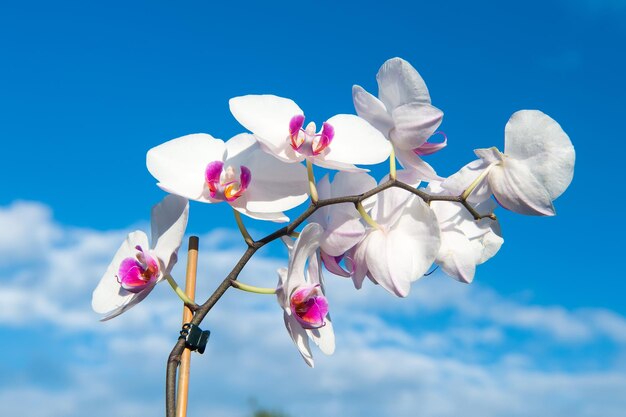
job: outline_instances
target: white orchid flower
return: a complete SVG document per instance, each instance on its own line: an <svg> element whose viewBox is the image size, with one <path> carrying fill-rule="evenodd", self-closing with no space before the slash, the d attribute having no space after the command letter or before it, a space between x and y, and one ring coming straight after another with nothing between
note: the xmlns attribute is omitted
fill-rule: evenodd
<svg viewBox="0 0 626 417"><path fill-rule="evenodd" d="M492 193L500 205L507 209L521 214L550 216L556 214L552 201L559 197L567 188L572 181L575 161L575 153L574 148L568 136L557 122L539 110L521 110L512 115L505 128L504 154L494 147L487 149L478 149L474 152L480 159L469 163L458 172L444 181L441 185L453 194L460 194L469 188L473 190L468 201L476 202L485 201Z"/></svg>
<svg viewBox="0 0 626 417"><path fill-rule="evenodd" d="M282 212L297 206L308 198L308 187L306 169L299 165L286 164L262 151L251 134L239 134L225 143L207 134L193 134L174 139L149 150L147 157L147 167L151 174L159 181L158 186L168 192L201 202L210 203L225 201L236 210L253 218L281 222L289 221Z"/></svg>
<svg viewBox="0 0 626 417"><path fill-rule="evenodd" d="M364 239L358 244L354 256L352 277L356 288L360 288L366 275L394 295L405 297L409 294L411 283L422 277L432 265L440 248L440 233L438 223L434 213L422 199L407 191L399 188L390 188L380 193L371 212L371 218L377 225L369 228Z"/></svg>
<svg viewBox="0 0 626 417"><path fill-rule="evenodd" d="M231 112L240 124L254 134L266 151L286 162L292 163L307 160L322 167L347 171L363 171L353 164L377 164L387 159L392 149L381 133L364 120L354 115L340 114L332 117L322 124L322 129L318 132L315 123L311 122L304 128L304 113L296 103L289 99L271 95L248 95L232 98L229 103Z"/></svg>
<svg viewBox="0 0 626 417"><path fill-rule="evenodd" d="M488 218L484 218L480 220L475 220L468 210L459 203L446 201L432 201L430 205L438 220L441 233L441 245L435 261L447 275L461 282L468 283L472 282L475 274L476 266L485 262L495 255L503 244L499 222ZM480 214L492 213L497 204L492 200L488 199L474 207ZM435 195L450 195L436 182L431 182L426 190Z"/></svg>
<svg viewBox="0 0 626 417"><path fill-rule="evenodd" d="M289 242L290 252L288 268L282 268L278 270L279 278L277 293L278 302L284 311L284 320L287 330L305 361L309 366L314 367L313 357L308 339L312 340L324 354L331 355L335 350L335 340L333 328L328 312L328 303L324 295L322 278L318 250L323 230L320 225L311 222L302 231L293 245Z"/></svg>
<svg viewBox="0 0 626 417"><path fill-rule="evenodd" d="M417 71L406 61L400 58L394 58L385 62L379 70L376 77L379 89L378 99L358 85L352 86L353 101L357 114L372 124L390 140L393 145L396 156L404 168L417 170L422 180L433 180L441 179L430 165L423 161L420 156L429 155L445 147L447 141L444 134L444 141L440 143L431 143L427 140L432 137L441 123L443 116L443 112L432 105L429 92L424 81Z"/></svg>
<svg viewBox="0 0 626 417"><path fill-rule="evenodd" d="M310 222L319 224L325 230L320 239L321 256L325 264L343 256L346 252L360 242L365 233L365 227L358 212L353 203L342 203L322 207L309 217ZM376 180L372 177L365 173L338 172L331 183L327 174L318 182L316 187L320 198L324 199L342 197L350 195L358 195L370 190L376 186ZM376 199L371 199L372 206Z"/></svg>
<svg viewBox="0 0 626 417"><path fill-rule="evenodd" d="M156 284L168 276L177 260L177 252L181 244L186 228L188 216L188 203L187 199L169 194L163 201L152 208L151 219L151 247L145 233L141 231L131 232L118 250L94 292L92 298L92 306L94 311L103 315L103 320L107 320L117 316L141 301L150 293Z"/></svg>

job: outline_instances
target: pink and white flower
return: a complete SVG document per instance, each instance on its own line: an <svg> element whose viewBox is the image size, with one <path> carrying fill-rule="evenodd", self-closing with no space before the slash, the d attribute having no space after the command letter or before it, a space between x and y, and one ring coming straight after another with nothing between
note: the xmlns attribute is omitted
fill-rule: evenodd
<svg viewBox="0 0 626 417"><path fill-rule="evenodd" d="M400 58L394 58L385 62L379 70L376 77L379 89L378 99L358 85L352 86L353 101L357 114L375 126L393 145L396 156L404 168L416 170L422 180L436 180L440 178L432 167L419 157L431 154L445 147L447 140L445 134L443 142L437 143L427 142L435 133L443 118L443 112L437 108L431 105L431 99L424 81L417 71L406 61Z"/></svg>
<svg viewBox="0 0 626 417"><path fill-rule="evenodd" d="M159 181L158 186L166 191L190 199L206 203L227 202L236 210L253 218L280 222L289 221L283 212L295 207L308 199L308 187L306 170L303 166L284 163L261 150L258 144L250 134L239 134L225 143L207 134L193 134L174 139L149 150L147 157L148 170Z"/></svg>
<svg viewBox="0 0 626 417"><path fill-rule="evenodd" d="M143 300L152 290L156 284L168 276L177 260L177 252L180 246L184 235L188 217L188 203L187 199L169 194L163 201L152 208L151 223L152 245L149 245L148 238L144 232L137 231L130 233L115 255L107 270L93 293L92 300L92 306L95 312L103 315L103 320L107 320L117 316Z"/></svg>
<svg viewBox="0 0 626 417"><path fill-rule="evenodd" d="M248 95L232 98L229 103L231 112L240 124L254 134L265 150L286 162L292 163L307 160L322 167L347 171L363 171L353 164L377 164L387 159L390 154L391 148L381 133L366 121L354 115L340 114L332 117L322 124L322 129L318 132L314 122L310 122L304 127L305 116L299 106L292 100L272 95Z"/></svg>
<svg viewBox="0 0 626 417"><path fill-rule="evenodd" d="M469 163L458 172L442 182L442 186L454 194L460 194L477 181L480 181L467 201L478 202L485 201L492 193L500 205L510 210L521 214L550 216L556 214L552 201L559 197L568 187L573 177L575 158L575 150L568 136L557 122L539 110L521 110L512 115L505 128L504 154L494 147L486 149L478 149L474 152L480 159Z"/></svg>
<svg viewBox="0 0 626 417"><path fill-rule="evenodd" d="M323 283L318 250L323 230L320 225L311 222L303 229L295 243L286 240L290 252L288 268L282 268L278 270L279 278L277 293L278 303L283 308L285 326L293 341L307 364L312 367L314 366L313 356L310 348L309 339L313 340L323 353L330 355L335 351L335 339L332 325L328 312L328 303L324 295Z"/></svg>

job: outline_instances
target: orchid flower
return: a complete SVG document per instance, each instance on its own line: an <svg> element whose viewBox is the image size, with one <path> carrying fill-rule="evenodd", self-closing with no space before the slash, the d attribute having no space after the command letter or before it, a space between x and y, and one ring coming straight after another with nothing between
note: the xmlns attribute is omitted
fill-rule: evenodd
<svg viewBox="0 0 626 417"><path fill-rule="evenodd" d="M328 312L328 303L324 295L319 256L317 251L323 231L320 225L311 222L303 229L295 243L287 242L290 252L288 268L282 268L278 270L279 278L277 293L278 302L284 311L284 320L287 330L305 361L309 366L314 367L313 357L309 343L309 338L318 346L323 353L330 355L335 351L335 339L332 325Z"/></svg>
<svg viewBox="0 0 626 417"><path fill-rule="evenodd" d="M522 110L513 114L505 127L504 154L494 147L487 149L478 149L474 152L480 159L469 163L458 172L444 181L441 185L452 193L463 193L469 196L468 201L477 202L483 201L493 194L499 204L505 208L521 214L550 216L556 214L552 201L559 197L567 188L572 181L575 159L574 148L568 136L556 121L538 110Z"/></svg>
<svg viewBox="0 0 626 417"><path fill-rule="evenodd" d="M497 220L486 218L479 220L474 220L473 216L460 203L445 201L432 201L430 205L436 216L439 223L441 234L441 245L435 261L447 275L461 282L472 283L475 273L476 265L484 263L497 253L504 241L501 236L500 226ZM492 213L496 206L494 200L488 199L476 205L475 209L482 213ZM434 195L450 195L436 182L431 182L427 189Z"/></svg>
<svg viewBox="0 0 626 417"><path fill-rule="evenodd" d="M352 278L357 289L361 287L365 275L394 295L405 297L409 294L411 283L424 275L433 263L440 248L440 229L435 214L421 198L405 190L393 187L379 193L369 220L372 224L364 238L357 246L353 261L353 271Z"/></svg>
<svg viewBox="0 0 626 417"><path fill-rule="evenodd" d="M321 207L309 217L311 222L319 224L325 230L320 239L321 258L329 271L342 276L348 276L338 264L344 254L360 242L365 234L365 227L362 222L360 215L352 203L342 203ZM375 179L365 173L338 172L331 183L327 174L318 182L316 187L320 198L325 199L361 194L375 187L376 183ZM371 199L372 206L376 199Z"/></svg>
<svg viewBox="0 0 626 417"><path fill-rule="evenodd" d="M431 143L427 140L432 137L442 121L443 112L432 105L429 93L424 81L417 71L406 61L400 58L394 58L385 62L379 70L376 77L379 89L378 99L358 85L353 86L352 92L354 105L358 115L368 121L388 138L393 145L396 157L405 168L417 170L423 180L433 180L441 179L430 165L423 161L420 156L429 155L445 147L447 141L444 134L444 141L440 143Z"/></svg>
<svg viewBox="0 0 626 417"><path fill-rule="evenodd" d="M229 102L231 112L240 124L253 133L266 151L286 162L293 163L307 160L322 167L347 171L363 171L353 164L377 164L387 159L391 152L391 148L381 133L364 120L354 115L340 114L332 117L322 124L322 129L318 131L314 122L310 122L303 129L305 118L304 113L296 103L289 99L271 95L247 95L233 98Z"/></svg>
<svg viewBox="0 0 626 417"><path fill-rule="evenodd" d="M103 315L103 320L108 320L117 316L141 301L149 294L157 283L169 276L170 272L177 260L177 252L181 244L187 224L188 214L188 201L184 198L172 195L168 195L163 201L152 208L151 221L152 246L148 242L148 238L144 232L139 231L131 232L118 250L94 292L92 298L92 306L94 311Z"/></svg>
<svg viewBox="0 0 626 417"><path fill-rule="evenodd" d="M201 202L212 203L225 201L236 210L253 218L280 222L289 221L282 211L290 209L304 202L308 195L308 187L306 169L301 166L284 163L260 150L259 145L250 134L239 134L225 143L207 134L193 134L174 139L149 150L147 157L148 170L159 181L158 186L168 192Z"/></svg>

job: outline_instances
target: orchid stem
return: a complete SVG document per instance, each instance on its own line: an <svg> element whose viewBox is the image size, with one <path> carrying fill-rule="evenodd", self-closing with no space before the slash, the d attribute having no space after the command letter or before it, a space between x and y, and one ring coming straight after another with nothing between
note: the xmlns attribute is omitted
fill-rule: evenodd
<svg viewBox="0 0 626 417"><path fill-rule="evenodd" d="M361 216L365 221L367 223L371 226L375 228L380 230L381 229L380 225L377 224L365 210L361 202L358 202L356 206L358 211Z"/></svg>
<svg viewBox="0 0 626 417"><path fill-rule="evenodd" d="M311 201L315 204L316 204L319 199L318 196L317 190L315 184L315 178L313 172L313 166L310 160L306 159L307 172L308 176L309 185Z"/></svg>
<svg viewBox="0 0 626 417"><path fill-rule="evenodd" d="M390 166L389 177L390 179L395 181L396 179L396 163L395 150L392 144L391 148L390 161Z"/></svg>
<svg viewBox="0 0 626 417"><path fill-rule="evenodd" d="M245 226L241 217L241 215L237 210L233 209L233 212L239 229L246 243L250 246L254 245L254 241L248 232Z"/></svg>
<svg viewBox="0 0 626 417"><path fill-rule="evenodd" d="M294 231L290 233L289 236L293 238L297 238L301 235L300 234L299 232Z"/></svg>
<svg viewBox="0 0 626 417"><path fill-rule="evenodd" d="M184 291L180 288L175 280L171 275L167 275L165 278L178 296L185 304L194 307L198 307L198 305L186 295Z"/></svg>
<svg viewBox="0 0 626 417"><path fill-rule="evenodd" d="M234 287L243 291L260 294L276 294L276 288L268 288L258 287L246 284L236 280L231 280L231 285Z"/></svg>
<svg viewBox="0 0 626 417"><path fill-rule="evenodd" d="M461 195L460 197L462 200L466 200L477 187L481 184L484 179L488 174L492 168L494 166L498 163L496 161L485 168L481 173L469 186Z"/></svg>

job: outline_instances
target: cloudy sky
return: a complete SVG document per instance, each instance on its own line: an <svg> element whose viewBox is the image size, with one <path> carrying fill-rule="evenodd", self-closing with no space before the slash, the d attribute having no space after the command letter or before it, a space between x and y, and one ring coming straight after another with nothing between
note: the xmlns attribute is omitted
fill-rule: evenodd
<svg viewBox="0 0 626 417"><path fill-rule="evenodd" d="M229 291L204 322L213 333L205 355L193 355L189 416L236 417L249 415L251 401L294 415L427 416L619 416L626 407L626 316L623 251L624 118L626 114L626 2L619 0L533 1L507 6L500 2L392 2L251 2L228 5L209 2L107 2L101 6L82 2L18 2L1 6L0 15L0 261L0 414L28 417L162 415L165 362L180 327L180 305L167 285L160 286L141 304L110 322L100 323L90 307L91 293L127 232L148 227L150 207L165 196L145 168L145 152L152 147L183 134L205 132L225 140L242 131L227 109L230 96L269 93L293 98L311 119L322 121L337 113L353 113L350 91L354 83L376 92L375 73L386 59L401 55L418 69L428 85L434 105L442 109L449 147L429 159L441 175L448 176L473 158L472 149L502 145L504 124L515 110L540 109L561 123L578 151L575 178L567 192L555 202L556 218L528 218L499 210L505 243L498 256L479 268L473 285L461 285L438 272L415 283L408 299L398 299L370 284L357 293L348 281L326 274L338 348L331 358L315 351L316 367L309 370L290 341L275 297ZM244 251L229 209L192 203L188 233L200 236L198 299L206 298ZM284 249L278 244L265 249L243 270L243 281L273 287L277 268L287 264ZM273 231L274 225L248 221L254 237ZM174 276L182 280L184 269L177 266Z"/></svg>

